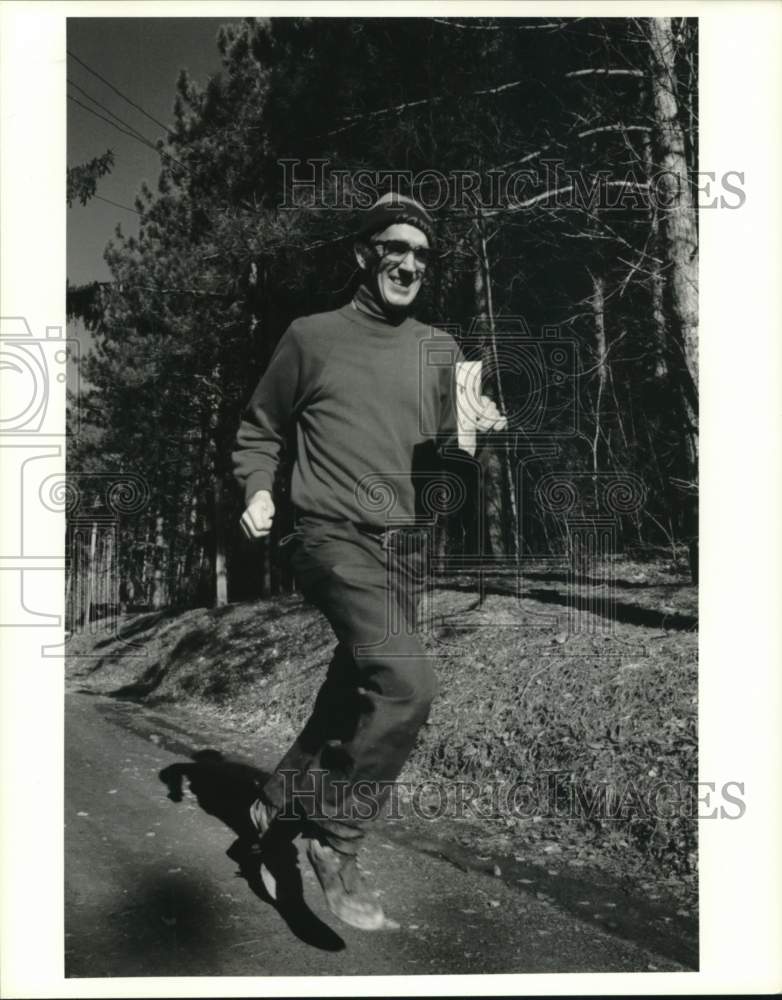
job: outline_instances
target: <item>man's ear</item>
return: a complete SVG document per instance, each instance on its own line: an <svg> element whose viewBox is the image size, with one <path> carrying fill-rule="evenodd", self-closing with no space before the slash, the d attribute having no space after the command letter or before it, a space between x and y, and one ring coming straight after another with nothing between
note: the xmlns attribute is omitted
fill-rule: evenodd
<svg viewBox="0 0 782 1000"><path fill-rule="evenodd" d="M356 241L354 244L354 254L359 267L363 271L367 271L371 269L372 255L372 250L365 241Z"/></svg>

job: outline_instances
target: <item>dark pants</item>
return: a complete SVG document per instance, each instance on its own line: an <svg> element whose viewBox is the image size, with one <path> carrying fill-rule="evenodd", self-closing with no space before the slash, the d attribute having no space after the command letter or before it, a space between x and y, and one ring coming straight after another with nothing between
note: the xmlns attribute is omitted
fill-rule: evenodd
<svg viewBox="0 0 782 1000"><path fill-rule="evenodd" d="M414 632L419 599L424 581L426 553L422 533L404 529L397 534L372 536L349 522L329 522L300 516L292 543L291 563L301 594L324 613L339 640L309 720L262 790L266 799L283 810L282 818L298 813L315 825L325 842L345 854L356 853L368 821L378 814L415 743L417 732L426 719L437 685L433 670Z"/></svg>

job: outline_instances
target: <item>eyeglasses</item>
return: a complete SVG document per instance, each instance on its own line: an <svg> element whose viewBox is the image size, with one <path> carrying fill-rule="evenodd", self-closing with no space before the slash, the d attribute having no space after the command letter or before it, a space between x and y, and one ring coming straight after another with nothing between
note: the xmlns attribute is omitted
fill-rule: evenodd
<svg viewBox="0 0 782 1000"><path fill-rule="evenodd" d="M372 241L372 246L377 248L381 258L395 264L400 263L412 252L416 265L421 269L425 269L431 262L434 256L431 248L420 246L413 246L404 241L396 240Z"/></svg>

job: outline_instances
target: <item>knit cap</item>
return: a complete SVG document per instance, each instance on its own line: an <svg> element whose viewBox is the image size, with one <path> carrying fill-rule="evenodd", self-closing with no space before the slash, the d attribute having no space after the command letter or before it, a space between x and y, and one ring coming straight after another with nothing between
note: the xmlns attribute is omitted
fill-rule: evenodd
<svg viewBox="0 0 782 1000"><path fill-rule="evenodd" d="M394 224L405 223L417 228L427 236L430 245L434 245L435 239L434 221L424 207L411 197L390 192L381 197L368 209L364 212L360 222L359 236L368 237Z"/></svg>

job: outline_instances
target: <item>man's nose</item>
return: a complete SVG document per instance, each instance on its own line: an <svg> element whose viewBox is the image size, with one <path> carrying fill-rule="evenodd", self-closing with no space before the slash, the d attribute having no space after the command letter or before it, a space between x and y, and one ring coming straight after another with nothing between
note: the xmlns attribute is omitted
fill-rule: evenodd
<svg viewBox="0 0 782 1000"><path fill-rule="evenodd" d="M409 249L398 265L399 268L412 274L414 274L416 270L414 253L413 249Z"/></svg>

